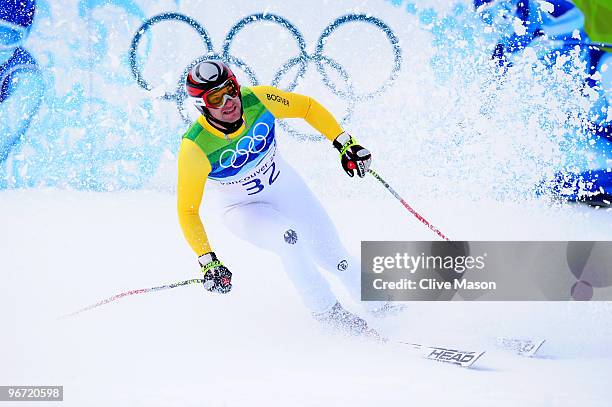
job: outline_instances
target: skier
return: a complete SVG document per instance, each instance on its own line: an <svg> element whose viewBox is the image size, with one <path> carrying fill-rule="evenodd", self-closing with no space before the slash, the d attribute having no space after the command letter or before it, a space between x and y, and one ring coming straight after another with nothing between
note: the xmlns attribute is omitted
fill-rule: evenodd
<svg viewBox="0 0 612 407"><path fill-rule="evenodd" d="M0 0L0 163L6 160L13 147L19 142L26 132L32 119L42 99L42 82L36 61L22 46L29 34L33 21L36 5L34 0ZM5 187L6 180L0 178L0 188Z"/></svg>
<svg viewBox="0 0 612 407"><path fill-rule="evenodd" d="M378 336L362 318L345 310L333 294L327 281L317 270L317 265L335 273L356 301L360 299L360 268L358 262L343 247L331 220L316 198L293 168L282 159L277 148L275 133L275 118L302 118L330 141L339 152L341 165L349 176L365 177L371 161L371 153L342 129L330 112L311 97L283 91L271 86L240 86L230 68L220 60L205 60L192 67L186 78L186 90L201 115L183 136L178 157L178 214L184 236L198 257L206 290L218 293L228 293L232 287L232 274L216 255L210 243L199 215L199 209L207 179L214 188L210 193L215 195L225 226L238 237L280 256L285 270L305 305L324 326L352 335ZM384 312L390 305L386 303L368 303L372 312Z"/></svg>

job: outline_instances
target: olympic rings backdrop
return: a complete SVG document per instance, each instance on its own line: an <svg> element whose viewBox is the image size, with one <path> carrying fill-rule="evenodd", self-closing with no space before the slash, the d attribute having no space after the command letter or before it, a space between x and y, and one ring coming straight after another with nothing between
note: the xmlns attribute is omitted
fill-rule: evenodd
<svg viewBox="0 0 612 407"><path fill-rule="evenodd" d="M334 11L316 10L317 17L329 20L311 45L306 39L313 36L314 30L278 13L253 12L243 14L237 6L224 21L234 22L221 31L201 9L191 13L182 11L181 2L168 3L164 9L133 0L87 0L54 2L29 0L22 3L22 13L34 10L34 21L23 23L23 37L19 43L1 45L11 47L3 63L19 48L28 56L29 75L15 75L6 81L14 84L4 94L0 109L2 120L0 151L0 188L47 186L107 191L145 187L152 178L174 173L175 157L182 135L197 115L186 100L183 82L189 69L203 59L212 57L224 60L233 66L244 85L271 84L293 92L310 74L336 101L335 113L344 126L350 126L357 106L384 94L401 73L402 49L397 35L385 21L372 13L367 14L338 9ZM347 42L365 27L378 32L369 36L374 47L387 49L388 56L369 88L356 83L341 59L328 52L329 40ZM321 136L294 127L286 122L280 122L281 129L299 140L318 141ZM262 25L274 30L275 37L266 42L259 39L249 42L253 27ZM296 48L284 61L277 61L276 48L282 51L288 47ZM255 60L237 49L245 49L245 45L258 56ZM363 42L354 44L357 51L364 50ZM15 109L15 105L29 106L25 111ZM3 65L2 81L8 77ZM360 57L369 56L366 48ZM8 0L0 0L0 4L8 4Z"/></svg>
<svg viewBox="0 0 612 407"><path fill-rule="evenodd" d="M186 101L182 83L188 69L203 58L214 57L228 61L243 84L270 84L312 96L332 111L346 129L383 158L376 167L402 162L413 175L405 186L430 194L453 195L466 172L471 175L466 189L484 196L510 196L533 193L533 186L562 168L606 170L612 157L608 143L597 144L597 155L583 150L594 139L582 136L583 118L590 116L591 105L580 90L585 72L579 65L589 66L583 55L559 54L566 63L564 69L516 70L499 86L487 65L499 33L485 25L467 2L393 0L285 1L253 0L238 2L162 0L0 0L2 10L20 6L0 18L0 189L43 186L102 191L142 188L171 188L175 185L176 157L181 137L198 112ZM280 121L277 131L304 150L318 146L319 136L297 121ZM474 146L488 152L472 157ZM421 188L415 188L415 177L421 177ZM525 52L525 67L533 63ZM448 182L429 182L435 177ZM513 138L505 136L511 127Z"/></svg>
<svg viewBox="0 0 612 407"><path fill-rule="evenodd" d="M240 20L230 29L223 42L223 47L220 53L214 51L212 42L205 28L194 19L180 13L164 13L146 20L134 36L130 51L130 62L133 75L140 86L147 90L152 90L152 85L146 81L138 65L136 54L142 36L150 30L153 25L163 21L169 21L186 23L194 29L203 40L203 54L185 67L174 92L163 94L162 99L174 101L181 117L188 125L192 120L187 115L183 106L186 96L183 84L189 69L206 58L220 59L238 67L245 72L252 86L260 84L255 71L246 61L231 54L231 46L238 33L249 25L264 22L273 22L286 29L298 44L299 55L290 59L277 70L271 84L278 87L281 79L295 66L299 66L298 72L285 90L293 91L311 63L315 64L323 82L333 93L344 100L347 104L346 112L342 119L342 124L347 124L352 115L355 103L380 95L398 76L401 65L401 49L397 38L391 29L381 20L372 16L361 14L348 14L336 19L324 29L318 38L315 53L310 56L306 50L306 44L303 34L290 22L281 16L261 13L248 16ZM351 22L365 22L378 28L385 34L393 49L394 59L387 79L379 89L368 93L356 93L347 71L331 57L323 55L326 39L340 27ZM342 79L345 91L334 83L325 70L325 64L334 69ZM321 135L307 135L297 132L281 121L282 127L291 134L301 138L321 139Z"/></svg>

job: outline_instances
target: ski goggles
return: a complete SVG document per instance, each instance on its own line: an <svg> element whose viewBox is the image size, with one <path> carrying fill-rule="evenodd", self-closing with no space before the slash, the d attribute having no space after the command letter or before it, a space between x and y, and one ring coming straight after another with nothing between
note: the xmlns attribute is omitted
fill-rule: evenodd
<svg viewBox="0 0 612 407"><path fill-rule="evenodd" d="M27 36L28 29L5 21L0 21L0 49L4 49L15 48L23 42Z"/></svg>
<svg viewBox="0 0 612 407"><path fill-rule="evenodd" d="M227 100L237 97L240 92L240 87L235 77L236 76L230 76L224 83L212 89L205 92L201 97L201 101L198 100L200 106L203 105L208 108L222 108Z"/></svg>

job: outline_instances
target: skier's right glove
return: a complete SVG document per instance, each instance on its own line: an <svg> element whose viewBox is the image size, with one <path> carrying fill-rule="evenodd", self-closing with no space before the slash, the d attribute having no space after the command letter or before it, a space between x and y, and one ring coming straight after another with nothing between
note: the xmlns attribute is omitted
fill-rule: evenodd
<svg viewBox="0 0 612 407"><path fill-rule="evenodd" d="M371 155L370 151L360 145L347 133L343 131L333 142L333 146L340 152L341 164L344 170L350 177L354 176L355 170L359 177L363 178L367 173L371 163Z"/></svg>
<svg viewBox="0 0 612 407"><path fill-rule="evenodd" d="M213 292L226 294L231 290L232 286L231 282L232 274L217 258L214 252L209 252L199 257L198 259L203 275L203 285L206 290Z"/></svg>

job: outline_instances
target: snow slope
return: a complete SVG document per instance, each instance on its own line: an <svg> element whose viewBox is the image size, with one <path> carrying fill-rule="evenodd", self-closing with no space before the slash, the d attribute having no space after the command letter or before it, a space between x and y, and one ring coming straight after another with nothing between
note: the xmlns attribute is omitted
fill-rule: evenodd
<svg viewBox="0 0 612 407"><path fill-rule="evenodd" d="M612 309L609 303L411 303L403 315L372 323L391 338L488 350L475 369L468 370L419 359L404 347L351 341L322 334L306 312L274 257L232 237L212 216L206 221L217 251L234 273L235 289L227 296L210 295L197 285L127 298L67 320L58 317L118 292L192 278L199 272L192 254L182 238L175 215L173 195L158 192L92 193L49 190L1 191L0 196L2 282L0 286L1 350L0 384L64 384L66 406L275 406L382 405L529 406L608 406L610 398L606 384L612 372L610 345L612 338ZM553 213L547 209L531 210L473 204L469 207L459 204L448 213L439 205L420 207L434 223L457 239L480 237L490 239L611 239L610 212L578 207L564 207ZM359 239L426 239L434 237L391 198L371 200L324 200L347 244L356 255ZM500 335L547 337L542 359L526 359L506 354L493 346L493 337ZM368 213L363 230L355 227L350 218ZM271 264L259 269L256 264Z"/></svg>

